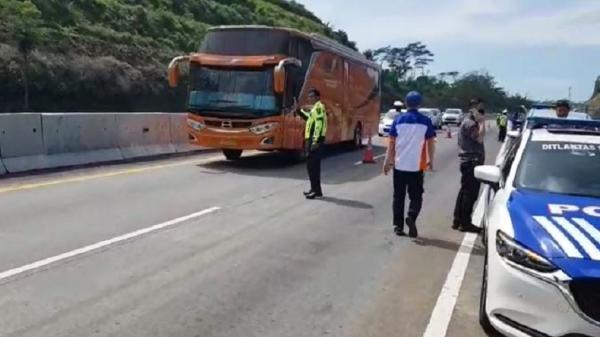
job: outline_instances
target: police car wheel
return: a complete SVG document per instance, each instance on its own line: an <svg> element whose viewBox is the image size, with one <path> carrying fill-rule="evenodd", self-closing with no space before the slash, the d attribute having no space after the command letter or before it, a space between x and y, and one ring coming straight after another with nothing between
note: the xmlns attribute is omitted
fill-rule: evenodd
<svg viewBox="0 0 600 337"><path fill-rule="evenodd" d="M488 334L493 334L498 332L491 324L488 316L486 310L487 298L488 288L487 290L488 276L488 262L487 253L487 247L485 251L484 270L482 280L480 300L479 315L479 322L483 330Z"/></svg>

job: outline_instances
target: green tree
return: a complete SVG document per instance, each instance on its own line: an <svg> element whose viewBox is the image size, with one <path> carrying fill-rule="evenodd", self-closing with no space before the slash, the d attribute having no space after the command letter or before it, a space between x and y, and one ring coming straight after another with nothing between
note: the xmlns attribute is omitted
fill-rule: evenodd
<svg viewBox="0 0 600 337"><path fill-rule="evenodd" d="M2 2L0 9L1 16L6 19L6 27L10 40L16 47L21 57L19 64L24 94L23 108L26 112L30 110L29 99L29 78L31 54L41 42L43 33L42 28L41 11L29 0L22 1L9 0Z"/></svg>

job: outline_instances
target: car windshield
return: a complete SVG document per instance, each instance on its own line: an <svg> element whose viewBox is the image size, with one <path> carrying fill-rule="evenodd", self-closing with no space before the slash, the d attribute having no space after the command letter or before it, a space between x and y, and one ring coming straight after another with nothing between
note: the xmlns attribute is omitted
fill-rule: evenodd
<svg viewBox="0 0 600 337"><path fill-rule="evenodd" d="M445 113L448 114L456 115L460 114L461 111L460 110L448 109L450 110L446 110Z"/></svg>
<svg viewBox="0 0 600 337"><path fill-rule="evenodd" d="M262 117L276 114L280 111L273 87L273 68L255 69L228 69L203 67L192 65L191 84L188 107L190 111L202 114L213 114L233 116Z"/></svg>
<svg viewBox="0 0 600 337"><path fill-rule="evenodd" d="M517 187L527 189L572 195L584 196L600 198L600 149L600 144L566 142L544 141L533 141L528 144L519 168L516 181Z"/></svg>

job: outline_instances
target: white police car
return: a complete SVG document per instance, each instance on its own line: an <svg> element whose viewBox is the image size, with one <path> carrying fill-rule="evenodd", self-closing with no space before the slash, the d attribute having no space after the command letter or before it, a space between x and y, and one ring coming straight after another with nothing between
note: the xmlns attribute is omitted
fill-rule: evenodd
<svg viewBox="0 0 600 337"><path fill-rule="evenodd" d="M600 122L562 119L537 118L527 121L533 124L514 141L498 166L478 166L475 172L476 177L488 185L481 197L485 205L484 224L485 263L480 302L480 323L486 331L496 330L507 336L530 337L600 337Z"/></svg>
<svg viewBox="0 0 600 337"><path fill-rule="evenodd" d="M395 118L399 115L406 112L407 111L403 108L400 112L395 109L390 109L389 111L381 116L378 129L378 133L380 137L388 137L390 132L391 126Z"/></svg>

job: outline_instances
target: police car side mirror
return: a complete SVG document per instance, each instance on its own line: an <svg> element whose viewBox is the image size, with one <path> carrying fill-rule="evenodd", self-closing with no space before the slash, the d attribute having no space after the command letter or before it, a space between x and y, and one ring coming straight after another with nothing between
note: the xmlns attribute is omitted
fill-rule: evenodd
<svg viewBox="0 0 600 337"><path fill-rule="evenodd" d="M501 172L500 168L494 165L485 165L481 166L477 166L474 173L476 178L480 181L491 186L496 189L499 185L501 178Z"/></svg>
<svg viewBox="0 0 600 337"><path fill-rule="evenodd" d="M511 138L516 138L520 137L520 131L509 131L508 133L507 131L507 136Z"/></svg>

